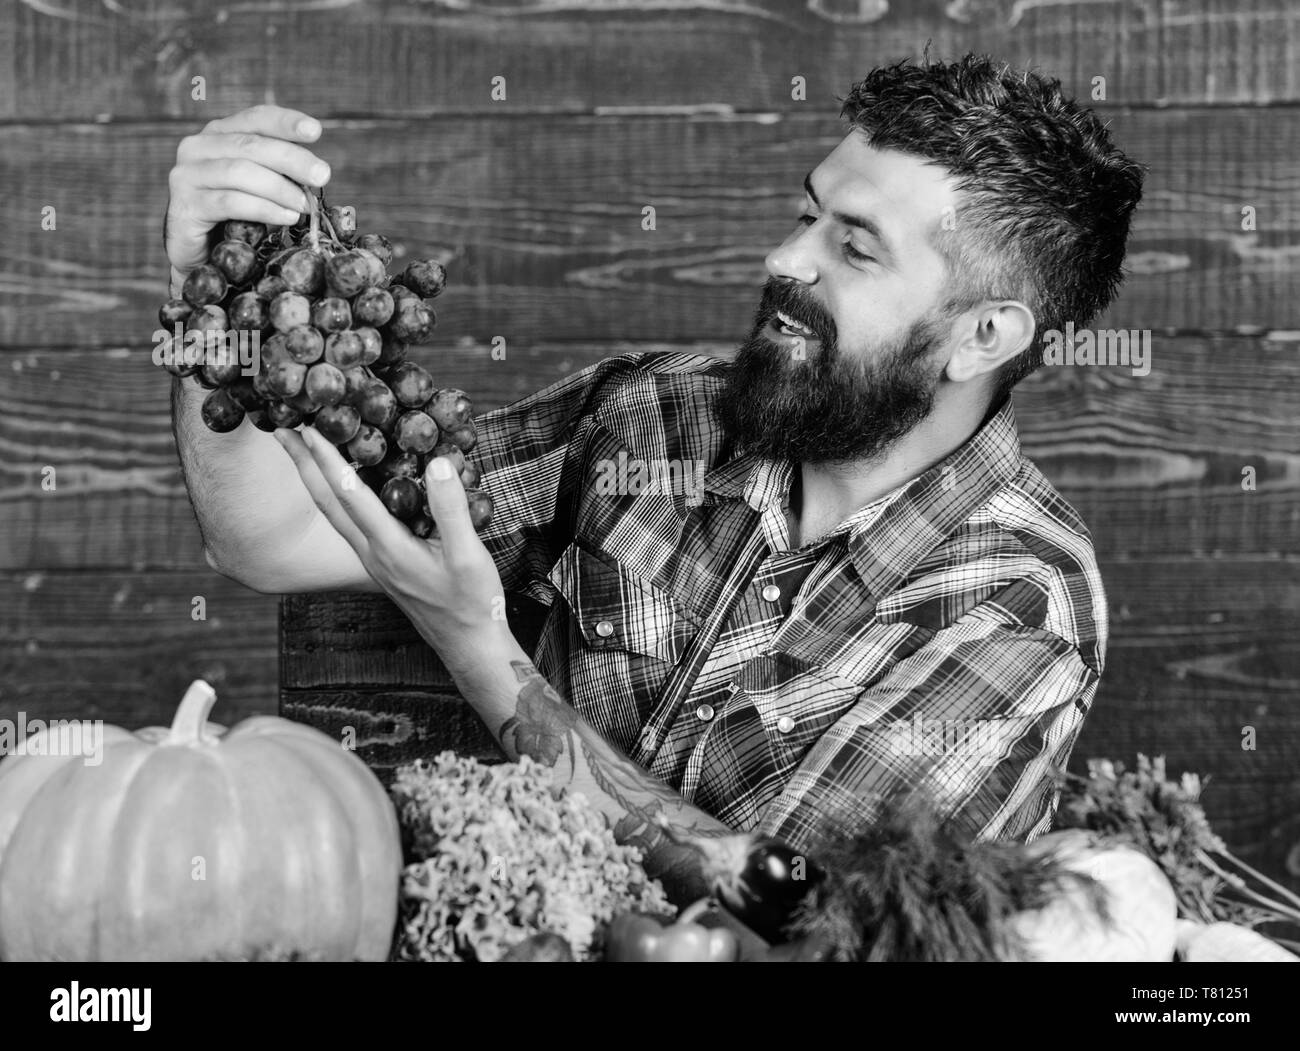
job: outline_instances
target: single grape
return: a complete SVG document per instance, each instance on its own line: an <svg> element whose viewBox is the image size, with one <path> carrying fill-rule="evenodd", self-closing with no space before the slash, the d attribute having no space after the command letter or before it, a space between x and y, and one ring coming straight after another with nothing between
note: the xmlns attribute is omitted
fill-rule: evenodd
<svg viewBox="0 0 1300 1051"><path fill-rule="evenodd" d="M326 297L312 305L310 323L324 333L338 332L349 328L351 321L351 313L349 304L346 299L335 297Z"/></svg>
<svg viewBox="0 0 1300 1051"><path fill-rule="evenodd" d="M245 412L226 390L218 389L212 391L204 400L201 407L201 416L205 424L213 431L219 433L226 433L237 428L244 418Z"/></svg>
<svg viewBox="0 0 1300 1051"><path fill-rule="evenodd" d="M401 409L392 391L384 382L375 380L365 388L357 403L358 410L363 420L385 431L390 431L401 413Z"/></svg>
<svg viewBox="0 0 1300 1051"><path fill-rule="evenodd" d="M377 256L385 268L392 261L393 255L391 242L383 235L372 233L366 233L357 237L354 242L357 248L366 250Z"/></svg>
<svg viewBox="0 0 1300 1051"><path fill-rule="evenodd" d="M439 441L430 452L431 457L444 457L451 461L456 474L462 473L467 463L464 454L458 446L444 439Z"/></svg>
<svg viewBox="0 0 1300 1051"><path fill-rule="evenodd" d="M250 244L239 240L226 240L215 245L210 252L210 262L218 268L229 283L237 286L244 285L252 278L257 267L256 253Z"/></svg>
<svg viewBox="0 0 1300 1051"><path fill-rule="evenodd" d="M163 327L170 329L178 322L184 323L192 312L193 308L184 298L174 298L168 300L159 310L159 320Z"/></svg>
<svg viewBox="0 0 1300 1051"><path fill-rule="evenodd" d="M405 300L419 300L419 297L413 292L402 285L397 283L392 283L387 289L394 300L395 304Z"/></svg>
<svg viewBox="0 0 1300 1051"><path fill-rule="evenodd" d="M275 396L267 385L268 373L265 367L252 378L253 388L259 396L264 402L275 400Z"/></svg>
<svg viewBox="0 0 1300 1051"><path fill-rule="evenodd" d="M237 351L223 338L215 334L213 338L205 344L204 359L200 372L205 380L217 386L227 386L240 377L242 368Z"/></svg>
<svg viewBox="0 0 1300 1051"><path fill-rule="evenodd" d="M346 451L350 459L364 466L375 465L383 460L387 451L387 443L380 429L369 424L362 424L355 435L348 443Z"/></svg>
<svg viewBox="0 0 1300 1051"><path fill-rule="evenodd" d="M387 323L392 316L395 306L392 294L387 289L377 288L367 288L355 296L352 302L352 316L355 322L365 326L379 327Z"/></svg>
<svg viewBox="0 0 1300 1051"><path fill-rule="evenodd" d="M270 322L278 331L286 333L293 328L311 323L312 307L311 301L304 295L296 292L284 292L271 301L268 313Z"/></svg>
<svg viewBox="0 0 1300 1051"><path fill-rule="evenodd" d="M369 327L361 327L352 330L362 343L361 364L367 366L374 364L378 361L382 353L382 338L376 329Z"/></svg>
<svg viewBox="0 0 1300 1051"><path fill-rule="evenodd" d="M290 290L306 295L318 295L323 291L325 280L325 260L321 254L308 248L301 248L286 257L279 264L280 276Z"/></svg>
<svg viewBox="0 0 1300 1051"><path fill-rule="evenodd" d="M228 329L229 323L226 311L217 304L209 304L193 310L186 324L187 331L223 333Z"/></svg>
<svg viewBox="0 0 1300 1051"><path fill-rule="evenodd" d="M311 396L306 383L304 383L304 389L297 394L290 398L284 399L286 404L297 410L305 417L311 416L321 408L323 403ZM311 368L319 367L314 364Z"/></svg>
<svg viewBox="0 0 1300 1051"><path fill-rule="evenodd" d="M248 291L236 295L230 302L228 313L229 324L232 329L254 332L266 328L268 323L268 313L267 304L257 296L256 292Z"/></svg>
<svg viewBox="0 0 1300 1051"><path fill-rule="evenodd" d="M413 534L421 539L430 539L439 536L435 520L425 512L421 511L409 520L407 524Z"/></svg>
<svg viewBox="0 0 1300 1051"><path fill-rule="evenodd" d="M476 531L481 531L490 523L494 509L494 503L492 497L484 491L476 489L467 489L466 494L471 522Z"/></svg>
<svg viewBox="0 0 1300 1051"><path fill-rule="evenodd" d="M194 268L185 279L182 290L183 297L191 306L196 307L219 303L227 292L227 282L221 271L215 266L205 263Z"/></svg>
<svg viewBox="0 0 1300 1051"><path fill-rule="evenodd" d="M437 390L425 408L443 430L449 430L472 421L473 411L472 403L463 390L453 389Z"/></svg>
<svg viewBox="0 0 1300 1051"><path fill-rule="evenodd" d="M339 239L346 241L354 237L356 230L356 209L352 206L332 206L326 209L326 214Z"/></svg>
<svg viewBox="0 0 1300 1051"><path fill-rule="evenodd" d="M365 267L365 282L367 287L381 287L387 283L388 277L385 264L378 254L364 248L356 248L355 251L363 262Z"/></svg>
<svg viewBox="0 0 1300 1051"><path fill-rule="evenodd" d="M265 225L259 222L239 220L228 220L224 226L224 239L228 241L240 241L256 247L265 236L267 231Z"/></svg>
<svg viewBox="0 0 1300 1051"><path fill-rule="evenodd" d="M443 432L443 436L446 440L455 444L465 453L471 452L477 444L476 426L470 422Z"/></svg>
<svg viewBox="0 0 1300 1051"><path fill-rule="evenodd" d="M260 343L259 354L263 370L268 370L277 363L292 360L287 348L287 337L282 333L277 332Z"/></svg>
<svg viewBox="0 0 1300 1051"><path fill-rule="evenodd" d="M325 340L318 330L309 325L298 325L288 331L285 335L287 354L296 362L309 365L321 360L325 347Z"/></svg>
<svg viewBox="0 0 1300 1051"><path fill-rule="evenodd" d="M405 451L420 453L428 453L438 443L438 429L431 417L419 410L411 410L398 417L393 429L394 439L399 448Z"/></svg>
<svg viewBox="0 0 1300 1051"><path fill-rule="evenodd" d="M299 425L303 419L303 414L297 409L283 401L273 401L266 406L265 411L267 418L277 427L293 428Z"/></svg>
<svg viewBox="0 0 1300 1051"><path fill-rule="evenodd" d="M467 489L474 488L478 486L481 480L481 473L477 466L467 461L464 468L459 475L463 486Z"/></svg>
<svg viewBox="0 0 1300 1051"><path fill-rule="evenodd" d="M320 434L336 445L347 443L356 436L361 425L360 417L355 408L349 405L337 404L323 406L316 414L313 425Z"/></svg>
<svg viewBox="0 0 1300 1051"><path fill-rule="evenodd" d="M427 403L434 394L434 386L432 376L418 364L408 362L397 365L390 373L386 381L392 389L399 403L409 408L420 407Z"/></svg>
<svg viewBox="0 0 1300 1051"><path fill-rule="evenodd" d="M425 303L416 297L398 298L394 315L385 328L395 338L403 342L420 344L427 342L431 336L436 324L435 316Z"/></svg>
<svg viewBox="0 0 1300 1051"><path fill-rule="evenodd" d="M368 374L364 368L357 366L341 368L345 382L345 392L343 402L359 407L371 384L379 382Z"/></svg>
<svg viewBox="0 0 1300 1051"><path fill-rule="evenodd" d="M307 372L307 366L292 360L274 362L267 371L266 385L274 396L282 399L291 397L299 393L303 388Z"/></svg>
<svg viewBox="0 0 1300 1051"><path fill-rule="evenodd" d="M260 300L269 303L282 293L289 291L288 287L280 276L267 274L260 278L255 284L253 290Z"/></svg>
<svg viewBox="0 0 1300 1051"><path fill-rule="evenodd" d="M364 350L364 343L354 330L332 331L325 340L324 355L326 361L344 370L353 368L361 364Z"/></svg>
<svg viewBox="0 0 1300 1051"><path fill-rule="evenodd" d="M423 477L423 469L422 458L419 454L400 450L394 446L390 446L387 454L378 467L384 481L393 477L405 477L414 481Z"/></svg>
<svg viewBox="0 0 1300 1051"><path fill-rule="evenodd" d="M387 481L381 490L380 497L389 512L400 519L409 519L419 513L424 502L421 490L413 480L403 477L395 477Z"/></svg>
<svg viewBox="0 0 1300 1051"><path fill-rule="evenodd" d="M325 265L327 286L333 296L340 296L349 299L366 289L369 283L370 267L366 260L359 252L351 251L341 253L327 260Z"/></svg>
<svg viewBox="0 0 1300 1051"><path fill-rule="evenodd" d="M432 260L414 260L408 265L399 278L400 283L415 293L422 299L434 298L442 292L446 283L446 272L441 264Z"/></svg>
<svg viewBox="0 0 1300 1051"><path fill-rule="evenodd" d="M312 365L308 371L303 391L314 401L321 406L337 406L343 399L346 389L346 385L343 373L336 367L323 361Z"/></svg>

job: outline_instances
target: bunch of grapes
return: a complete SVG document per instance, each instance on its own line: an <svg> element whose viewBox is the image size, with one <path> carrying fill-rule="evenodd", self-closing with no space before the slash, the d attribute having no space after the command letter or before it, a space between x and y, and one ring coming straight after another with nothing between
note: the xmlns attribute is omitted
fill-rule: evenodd
<svg viewBox="0 0 1300 1051"><path fill-rule="evenodd" d="M193 376L208 391L201 416L212 431L229 433L247 418L263 432L307 423L336 445L391 512L423 538L437 530L427 508L423 477L429 459L440 455L452 461L467 492L471 520L479 531L488 524L493 507L491 496L477 488L481 472L465 458L477 443L471 400L459 389L437 389L429 371L407 359L408 346L429 343L436 323L432 302L446 287L445 269L433 260L414 260L398 275L387 273L394 254L389 240L376 233L358 234L354 207L326 207L323 198L308 194L309 211L296 225L270 230L260 223L231 220L215 231L208 260L187 275L180 298L168 300L158 315L167 334L155 355L173 376ZM255 336L260 355L255 374L240 352Z"/></svg>

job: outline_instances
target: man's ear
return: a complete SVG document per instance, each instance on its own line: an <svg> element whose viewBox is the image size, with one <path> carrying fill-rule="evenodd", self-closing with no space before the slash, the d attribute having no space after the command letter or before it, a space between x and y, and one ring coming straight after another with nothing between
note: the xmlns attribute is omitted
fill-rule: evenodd
<svg viewBox="0 0 1300 1051"><path fill-rule="evenodd" d="M958 324L967 326L964 332L957 331L958 340L945 367L945 377L954 382L964 382L993 371L1028 348L1033 339L1036 325L1032 312L1021 302L1014 300L985 303L976 309L962 314Z"/></svg>

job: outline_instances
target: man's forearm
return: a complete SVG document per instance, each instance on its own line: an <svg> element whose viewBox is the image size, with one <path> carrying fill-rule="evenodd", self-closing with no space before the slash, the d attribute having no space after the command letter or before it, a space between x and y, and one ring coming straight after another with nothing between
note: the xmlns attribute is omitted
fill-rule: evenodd
<svg viewBox="0 0 1300 1051"><path fill-rule="evenodd" d="M230 433L216 434L203 423L200 410L207 392L193 378L173 378L171 405L173 425L184 481L197 518L206 552L218 563L243 564L254 574L257 569L255 555L259 544L265 544L269 555L288 546L308 529L318 513L296 470L273 436L246 423Z"/></svg>
<svg viewBox="0 0 1300 1051"><path fill-rule="evenodd" d="M661 880L670 899L682 905L709 893L698 851L674 842L663 826L679 837L711 837L731 834L732 830L686 800L616 749L546 682L508 631L502 630L490 641L480 640L473 653L443 655L462 692L512 759L525 754L554 770L556 784L584 795L609 818L617 841L641 848L647 873Z"/></svg>

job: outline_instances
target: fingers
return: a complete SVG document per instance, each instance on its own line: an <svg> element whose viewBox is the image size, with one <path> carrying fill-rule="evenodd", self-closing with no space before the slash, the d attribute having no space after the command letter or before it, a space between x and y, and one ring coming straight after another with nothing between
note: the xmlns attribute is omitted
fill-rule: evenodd
<svg viewBox="0 0 1300 1051"><path fill-rule="evenodd" d="M425 478L429 511L437 525L444 549L449 559L453 559L458 552L469 550L471 542L478 542L477 534L470 519L465 490L450 460L443 457L435 457L430 461L425 474Z"/></svg>
<svg viewBox="0 0 1300 1051"><path fill-rule="evenodd" d="M341 502L335 488L327 479L305 439L308 434L314 434L314 428L306 425L300 432L285 428L278 428L273 434L292 459L309 493L320 511L334 528L357 552L359 556L364 556L368 548L366 536ZM357 488L366 489L358 480Z"/></svg>
<svg viewBox="0 0 1300 1051"><path fill-rule="evenodd" d="M334 500L353 526L367 538L383 538L385 543L392 543L398 537L414 539L407 528L390 514L376 495L358 478L354 469L347 463L334 445L323 437L312 426L306 426L301 433L304 443L324 481L336 480L336 484L330 486Z"/></svg>
<svg viewBox="0 0 1300 1051"><path fill-rule="evenodd" d="M299 212L309 209L305 191L283 176L252 161L241 158L220 158L204 163L196 163L192 182L196 189L219 191L229 189L266 199L290 211Z"/></svg>
<svg viewBox="0 0 1300 1051"><path fill-rule="evenodd" d="M298 220L300 213L253 194L233 189L223 189L199 194L183 208L190 218L202 224L202 230L228 219L262 222L272 226L291 224Z"/></svg>
<svg viewBox="0 0 1300 1051"><path fill-rule="evenodd" d="M199 164L205 170L214 169L222 173L214 177L249 176L260 171L286 182L290 180L303 185L322 187L330 180L330 166L313 152L294 143L261 135L246 133L205 133L188 139L178 151L178 160L183 164ZM239 182L239 188L252 190L252 186ZM221 169L234 169L228 174Z"/></svg>
<svg viewBox="0 0 1300 1051"><path fill-rule="evenodd" d="M319 137L321 130L319 122L301 111L272 105L258 105L229 116L209 122L203 131L224 132L248 132L271 136L289 141L310 142Z"/></svg>

